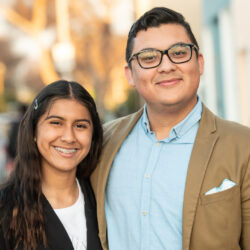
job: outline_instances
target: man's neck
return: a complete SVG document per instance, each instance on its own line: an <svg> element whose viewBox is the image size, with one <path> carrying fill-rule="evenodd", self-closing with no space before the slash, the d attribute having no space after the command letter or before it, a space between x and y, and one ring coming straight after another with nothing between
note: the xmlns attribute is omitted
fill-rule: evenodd
<svg viewBox="0 0 250 250"><path fill-rule="evenodd" d="M156 137L159 141L169 136L171 129L183 120L184 120L186 116L190 113L196 104L197 102L182 109L173 107L161 107L163 108L156 107L149 105L147 105L147 114L150 125L151 130L155 132Z"/></svg>

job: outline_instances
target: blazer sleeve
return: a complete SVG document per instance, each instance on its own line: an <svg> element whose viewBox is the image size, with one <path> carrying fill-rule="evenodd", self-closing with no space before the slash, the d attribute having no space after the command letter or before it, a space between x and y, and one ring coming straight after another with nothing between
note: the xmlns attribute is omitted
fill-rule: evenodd
<svg viewBox="0 0 250 250"><path fill-rule="evenodd" d="M250 250L250 155L248 161L248 162L242 184L241 188L241 192L242 212L242 225L241 244L241 249L244 250Z"/></svg>

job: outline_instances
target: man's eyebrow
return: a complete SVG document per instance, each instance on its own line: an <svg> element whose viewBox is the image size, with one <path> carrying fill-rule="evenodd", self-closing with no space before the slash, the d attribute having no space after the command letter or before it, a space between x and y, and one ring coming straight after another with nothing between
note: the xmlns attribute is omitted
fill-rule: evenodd
<svg viewBox="0 0 250 250"><path fill-rule="evenodd" d="M46 119L44 120L55 119L66 120L64 118L59 116L53 115L46 117ZM83 118L82 119L78 119L74 121L77 122L87 122L87 123L91 124L91 121L89 119Z"/></svg>

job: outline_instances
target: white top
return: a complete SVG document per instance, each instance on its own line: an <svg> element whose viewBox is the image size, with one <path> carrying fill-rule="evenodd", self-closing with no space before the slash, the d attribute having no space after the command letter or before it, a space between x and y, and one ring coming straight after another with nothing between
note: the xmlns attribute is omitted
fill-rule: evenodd
<svg viewBox="0 0 250 250"><path fill-rule="evenodd" d="M63 225L70 239L75 250L86 250L87 248L87 235L86 222L84 204L84 197L81 189L77 179L78 191L79 189L79 195L77 201L71 206L64 208L58 209L54 209L55 212L59 218Z"/></svg>

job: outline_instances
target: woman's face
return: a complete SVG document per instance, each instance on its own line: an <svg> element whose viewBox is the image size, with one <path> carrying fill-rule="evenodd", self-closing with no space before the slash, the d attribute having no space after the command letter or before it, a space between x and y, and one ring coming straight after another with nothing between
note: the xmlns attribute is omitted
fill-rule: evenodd
<svg viewBox="0 0 250 250"><path fill-rule="evenodd" d="M81 103L73 99L59 99L54 101L53 101L51 105L48 105L48 109L42 117L38 121L36 133L36 140L38 149L41 155L41 163L43 172L51 173L51 171L58 173L71 173L75 174L78 165L87 155L90 149L92 140L93 126L90 114L87 108Z"/></svg>

